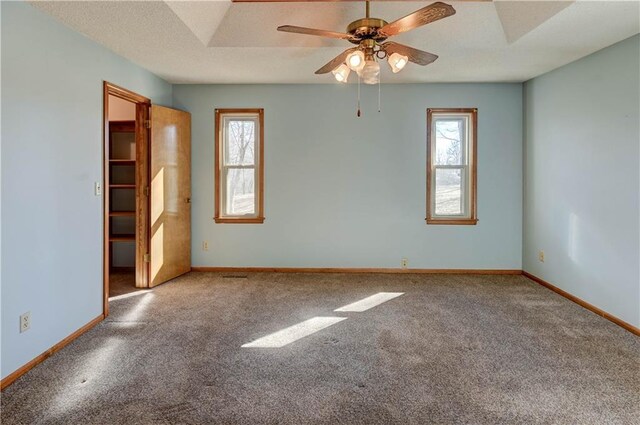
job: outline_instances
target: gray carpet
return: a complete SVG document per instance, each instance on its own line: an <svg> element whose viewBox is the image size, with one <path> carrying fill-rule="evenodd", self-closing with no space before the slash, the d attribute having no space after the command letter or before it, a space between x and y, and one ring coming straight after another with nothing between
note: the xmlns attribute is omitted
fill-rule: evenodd
<svg viewBox="0 0 640 425"><path fill-rule="evenodd" d="M14 383L2 393L2 424L235 424L391 424L638 424L640 387L640 339L622 329L521 276L281 274L249 274L247 279L225 278L223 274L191 273L144 294L111 302L111 317ZM281 348L241 348L242 344L316 316L345 316L349 319ZM379 292L405 292L405 294L362 313L336 313L332 310Z"/></svg>
<svg viewBox="0 0 640 425"><path fill-rule="evenodd" d="M134 270L129 272L110 272L109 293L110 297L121 295L140 290L140 288L135 288L135 274Z"/></svg>

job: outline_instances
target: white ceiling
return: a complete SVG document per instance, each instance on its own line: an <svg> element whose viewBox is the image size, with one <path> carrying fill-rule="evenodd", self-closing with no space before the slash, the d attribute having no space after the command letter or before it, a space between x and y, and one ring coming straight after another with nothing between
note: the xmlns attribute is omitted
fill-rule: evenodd
<svg viewBox="0 0 640 425"><path fill-rule="evenodd" d="M207 1L112 1L33 1L33 6L46 12L70 27L172 83L335 83L331 75L315 76L314 71L352 45L346 41L277 32L276 27L286 24L341 31L353 20L364 17L363 2L259 3L231 3L227 0ZM394 37L395 41L440 55L436 62L426 67L411 64L398 75L383 71L382 82L483 82L524 81L573 61L640 32L640 1L595 1L497 1L493 2L449 1L458 11L454 16ZM393 1L371 3L372 16L391 21L433 2Z"/></svg>

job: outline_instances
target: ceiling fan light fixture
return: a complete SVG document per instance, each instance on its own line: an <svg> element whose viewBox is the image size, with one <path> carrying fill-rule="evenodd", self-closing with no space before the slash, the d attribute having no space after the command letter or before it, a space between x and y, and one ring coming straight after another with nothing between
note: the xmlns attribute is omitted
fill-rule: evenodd
<svg viewBox="0 0 640 425"><path fill-rule="evenodd" d="M345 50L315 72L317 74L327 74L331 71L338 82L346 83L350 72L354 70L358 75L358 109L357 116L360 116L360 78L366 84L371 85L378 84L379 113L380 111L380 65L377 61L386 59L393 72L396 73L403 69L409 61L418 65L426 66L438 59L437 55L395 42L386 40L393 36L415 29L455 14L455 9L450 5L438 1L415 11L408 15L390 22L380 19L370 17L370 0L365 0L365 17L351 22L347 27L346 32L331 31L288 25L278 26L278 31L345 40L357 46Z"/></svg>
<svg viewBox="0 0 640 425"><path fill-rule="evenodd" d="M363 52L359 50L356 50L348 55L346 61L347 66L353 71L359 72L365 65L365 56Z"/></svg>
<svg viewBox="0 0 640 425"><path fill-rule="evenodd" d="M332 72L335 78L338 82L346 83L349 75L351 71L347 65L343 63L335 69Z"/></svg>
<svg viewBox="0 0 640 425"><path fill-rule="evenodd" d="M379 80L380 70L380 66L376 61L372 60L366 60L365 65L360 74L365 84L378 84Z"/></svg>
<svg viewBox="0 0 640 425"><path fill-rule="evenodd" d="M408 62L408 57L395 52L389 56L388 61L389 64L393 73L397 73L405 67Z"/></svg>

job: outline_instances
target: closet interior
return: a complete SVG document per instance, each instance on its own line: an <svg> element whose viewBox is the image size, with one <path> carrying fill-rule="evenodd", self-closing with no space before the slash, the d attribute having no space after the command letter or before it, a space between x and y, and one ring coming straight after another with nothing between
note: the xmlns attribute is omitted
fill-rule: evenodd
<svg viewBox="0 0 640 425"><path fill-rule="evenodd" d="M109 208L108 212L109 220L109 297L121 295L135 290L136 242L136 104L118 97L109 95L108 126L108 174Z"/></svg>

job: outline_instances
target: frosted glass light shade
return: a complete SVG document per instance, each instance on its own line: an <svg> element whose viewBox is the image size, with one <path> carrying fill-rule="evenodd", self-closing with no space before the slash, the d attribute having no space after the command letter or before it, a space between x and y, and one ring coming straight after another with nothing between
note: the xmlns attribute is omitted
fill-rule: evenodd
<svg viewBox="0 0 640 425"><path fill-rule="evenodd" d="M338 67L332 71L332 72L334 76L338 82L346 83L349 75L351 71L347 65L343 63Z"/></svg>
<svg viewBox="0 0 640 425"><path fill-rule="evenodd" d="M408 61L408 57L397 53L393 53L388 57L388 62L391 68L393 73L396 73L403 69L406 65Z"/></svg>
<svg viewBox="0 0 640 425"><path fill-rule="evenodd" d="M359 72L365 65L365 57L363 51L358 50L351 53L347 56L346 63L349 68L353 71Z"/></svg>
<svg viewBox="0 0 640 425"><path fill-rule="evenodd" d="M360 74L365 84L377 84L379 81L380 67L378 63L372 60L366 60L365 65Z"/></svg>

